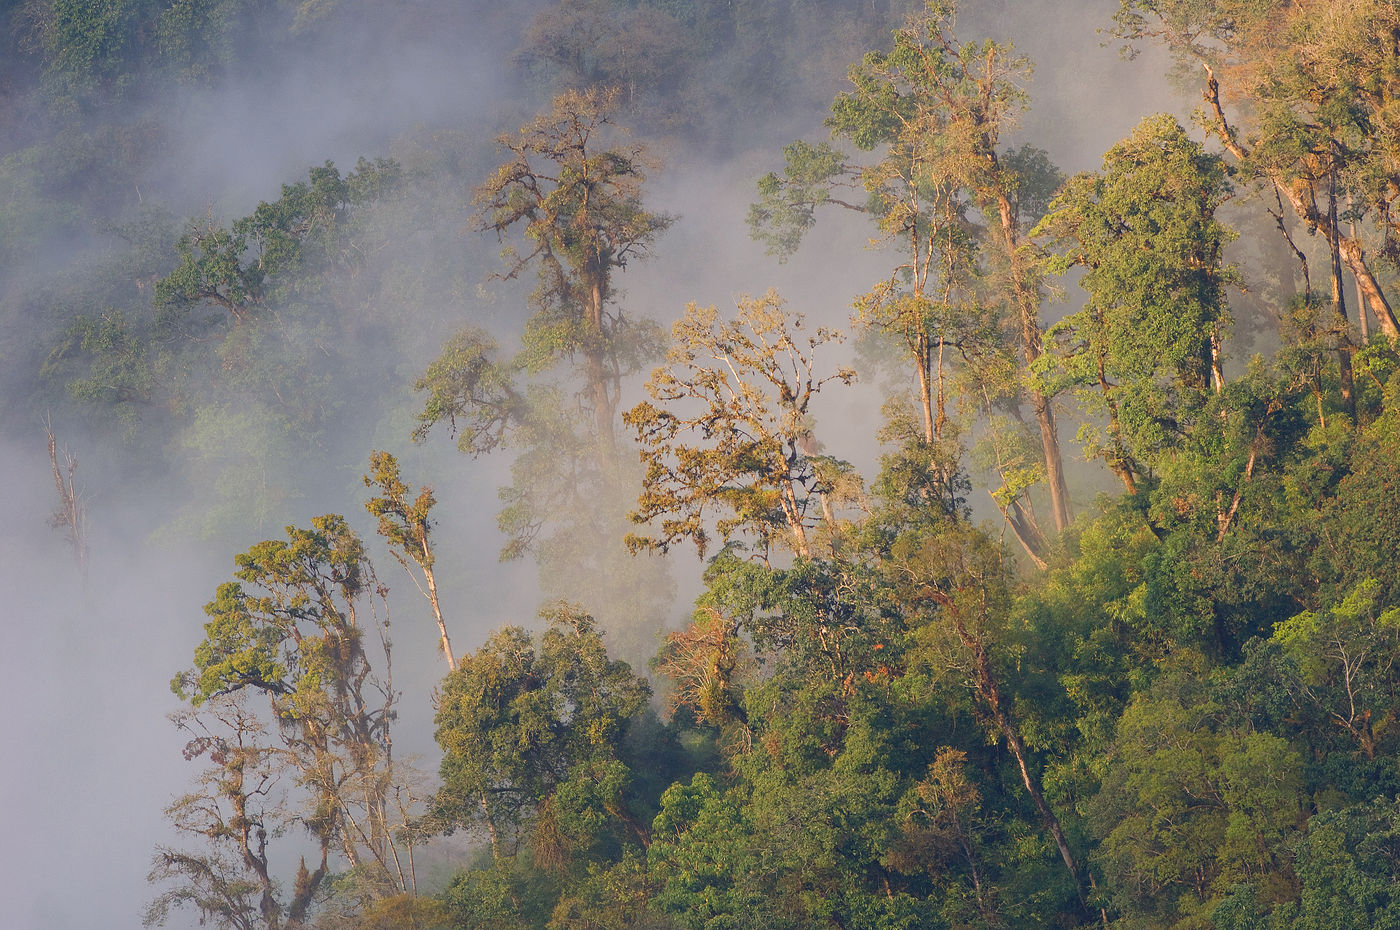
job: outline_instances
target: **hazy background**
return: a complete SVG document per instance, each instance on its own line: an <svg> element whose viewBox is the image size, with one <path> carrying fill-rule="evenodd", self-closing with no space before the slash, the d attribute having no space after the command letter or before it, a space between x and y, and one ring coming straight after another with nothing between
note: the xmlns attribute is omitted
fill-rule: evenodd
<svg viewBox="0 0 1400 930"><path fill-rule="evenodd" d="M79 233L10 252L0 274L4 407L0 416L0 782L0 925L17 930L136 928L151 890L144 881L154 844L171 841L161 811L195 774L166 715L177 706L167 684L201 638L202 607L231 572L233 554L321 512L342 512L372 538L359 478L372 447L399 454L407 481L437 488L441 592L457 651L471 651L502 622L530 623L539 601L532 564L497 562L496 488L507 480L508 459L467 460L445 436L411 447L412 383L453 329L474 321L504 335L524 316L519 288L477 285L495 265L496 243L467 230L470 190L492 166L491 138L527 119L544 97L511 60L533 12L553 5L539 0L509 5L404 3L388 29L382 14L357 24L352 4L338 24L299 42L297 56L245 62L209 87L174 93L132 117L142 148L128 177L107 179L120 209L161 208L177 219L209 213L227 223L329 158L348 171L359 156L391 155L432 166L445 186L437 225L396 244L407 255L431 255L435 280L401 287L404 303L378 303L346 329L374 341L387 325L400 330L389 357L358 386L379 404L371 421L348 419L312 481L257 535L195 531L200 511L211 506L207 463L185 457L180 439L142 448L151 438L72 407L50 406L24 366L42 363L54 314L74 312L49 300L59 280L101 260L102 233ZM757 176L779 166L784 142L825 137L820 122L843 77L839 63L822 79L771 87L781 105L754 99L751 120L727 124L703 119L685 136L643 135L665 164L647 183L652 207L680 216L650 261L628 268L622 282L628 311L669 324L690 299L731 308L735 296L776 288L813 320L843 325L852 299L889 267L889 258L864 251L868 230L844 217L822 224L794 259L780 267L748 239L743 217ZM959 33L1010 39L1037 63L1031 110L1014 139L1043 146L1066 172L1096 168L1102 153L1151 111L1181 108L1163 85L1161 61L1124 62L1095 35L1117 6L1110 0L1081 3L966 0ZM374 549L380 574L394 589L395 682L404 689L396 742L436 769L429 693L444 670L427 606L382 549ZM60 440L78 459L90 527L88 572L81 576L62 537L45 523L56 502L42 426L46 411ZM831 452L866 470L876 461L874 392L857 389L823 396L819 431ZM0 126L0 156L13 159L53 128L46 118L10 105ZM687 551L674 560L680 595L671 616L683 618L701 566ZM458 295L420 303L416 294Z"/></svg>

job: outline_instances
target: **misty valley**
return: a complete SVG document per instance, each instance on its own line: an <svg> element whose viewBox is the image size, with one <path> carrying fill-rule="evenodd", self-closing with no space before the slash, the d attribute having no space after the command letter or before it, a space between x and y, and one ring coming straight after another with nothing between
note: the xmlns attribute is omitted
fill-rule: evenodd
<svg viewBox="0 0 1400 930"><path fill-rule="evenodd" d="M407 0L0 0L0 443L7 479L0 499L6 818L0 923L25 930L136 926L246 930L871 930L1368 928L1400 925L1400 326L1400 3L1395 0Z"/></svg>

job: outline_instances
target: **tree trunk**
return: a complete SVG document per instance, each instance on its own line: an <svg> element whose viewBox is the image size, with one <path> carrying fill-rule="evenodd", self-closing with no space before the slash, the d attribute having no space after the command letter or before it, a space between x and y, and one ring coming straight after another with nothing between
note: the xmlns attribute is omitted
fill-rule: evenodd
<svg viewBox="0 0 1400 930"><path fill-rule="evenodd" d="M492 854L493 862L499 863L501 858L500 846L498 832L489 808L485 789L483 789L480 796L480 805L488 832Z"/></svg>
<svg viewBox="0 0 1400 930"><path fill-rule="evenodd" d="M988 491L1013 533L1036 568L1043 571L1048 567L1046 557L1048 546L1043 534L1031 515L1025 511L1018 500L1012 500L1008 506L1003 506L989 489Z"/></svg>
<svg viewBox="0 0 1400 930"><path fill-rule="evenodd" d="M1328 216L1331 234L1328 240L1331 262L1331 294L1333 306L1343 325L1343 333L1337 348L1341 393L1344 410L1354 426L1356 419L1356 411L1354 391L1354 379L1351 361L1351 336L1350 325L1347 315L1339 240L1340 236L1335 185L1335 174L1329 177L1328 200Z"/></svg>
<svg viewBox="0 0 1400 930"><path fill-rule="evenodd" d="M1006 707L1000 694L999 683L984 642L971 634L950 601L945 606L953 620L955 630L959 638L972 655L974 662L974 688L1003 737L1017 763L1022 781L1047 830L1055 841L1064 863L1074 882L1081 904L1087 904L1080 868L1059 821L1043 795L1038 778L1031 770L1026 749L1010 709Z"/></svg>
<svg viewBox="0 0 1400 930"><path fill-rule="evenodd" d="M593 408L597 441L604 458L610 458L617 451L614 433L615 403L609 384L607 336L603 327L603 309L606 298L607 283L602 273L596 268L591 275L585 349L585 376Z"/></svg>
<svg viewBox="0 0 1400 930"><path fill-rule="evenodd" d="M450 671L455 673L457 666L444 620L440 609L438 596L433 572L426 562L422 566L427 584L430 602L434 612L440 633L441 645Z"/></svg>
<svg viewBox="0 0 1400 930"><path fill-rule="evenodd" d="M1032 404L1040 429L1042 445L1046 468L1046 474L1057 532L1063 532L1070 524L1072 516L1058 435L1057 426L1050 398L1037 392L1032 392Z"/></svg>
<svg viewBox="0 0 1400 930"><path fill-rule="evenodd" d="M1364 296L1382 332L1387 336L1393 338L1400 338L1400 327L1378 283L1365 261L1363 249L1358 239L1346 237L1339 237L1339 247L1342 260L1355 277L1358 289Z"/></svg>
<svg viewBox="0 0 1400 930"><path fill-rule="evenodd" d="M920 337L918 372L920 395L924 424L924 436L926 442L932 444L935 438L935 422L933 410L933 394L931 382L932 378L929 368L929 354L926 342L926 337Z"/></svg>
<svg viewBox="0 0 1400 930"><path fill-rule="evenodd" d="M1013 205L1005 191L998 191L996 196L1013 292L1019 315L1022 355L1028 372L1043 352L1042 335L1039 317L1039 296L1024 278L1026 273L1020 254L1019 229ZM1049 397L1033 389L1029 395L1039 428L1053 515L1057 532L1063 532L1072 520L1072 515L1054 411Z"/></svg>

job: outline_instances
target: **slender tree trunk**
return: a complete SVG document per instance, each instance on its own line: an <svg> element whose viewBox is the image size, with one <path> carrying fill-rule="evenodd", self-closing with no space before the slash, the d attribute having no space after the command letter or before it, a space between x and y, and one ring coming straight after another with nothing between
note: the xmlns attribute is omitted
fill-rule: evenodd
<svg viewBox="0 0 1400 930"><path fill-rule="evenodd" d="M1377 281L1365 261L1363 250L1359 239L1342 237L1339 242L1342 260L1355 277L1358 289L1362 294L1376 319L1381 332L1390 338L1400 338L1400 327Z"/></svg>
<svg viewBox="0 0 1400 930"><path fill-rule="evenodd" d="M1328 200L1328 216L1331 233L1328 240L1331 260L1331 294L1333 306L1343 326L1343 331L1337 349L1340 378L1340 387L1344 410L1354 425L1356 418L1354 379L1351 361L1351 332L1347 313L1340 250L1340 233L1338 220L1335 173L1329 177Z"/></svg>
<svg viewBox="0 0 1400 930"><path fill-rule="evenodd" d="M810 558L810 551L809 544L796 498L796 494L789 483L783 490L783 506L792 535L794 552L798 556L804 558Z"/></svg>
<svg viewBox="0 0 1400 930"><path fill-rule="evenodd" d="M1019 543L1038 570L1044 570L1049 566L1044 556L1047 549L1047 544L1043 534L1030 513L1023 508L1018 500L1012 500L1009 505L1003 505L989 488L988 492Z"/></svg>
<svg viewBox="0 0 1400 930"><path fill-rule="evenodd" d="M485 789L480 793L480 804L489 837L493 861L499 863L501 858L499 835L490 810Z"/></svg>
<svg viewBox="0 0 1400 930"><path fill-rule="evenodd" d="M430 603L434 612L440 633L441 644L450 672L456 672L457 665L443 617L440 609L434 574L431 568L425 562L422 567L426 581Z"/></svg>
<svg viewBox="0 0 1400 930"><path fill-rule="evenodd" d="M1217 323L1210 336L1210 353L1211 383L1214 393L1219 394L1223 392L1226 383L1221 359L1222 353L1222 342L1219 323Z"/></svg>
<svg viewBox="0 0 1400 930"><path fill-rule="evenodd" d="M919 361L917 366L922 410L924 423L924 436L926 442L932 444L935 438L935 421L933 407L932 375L929 369L929 354L926 337L922 336L918 339L920 343L918 354Z"/></svg>
<svg viewBox="0 0 1400 930"><path fill-rule="evenodd" d="M1369 322L1364 295L1359 282L1356 282L1356 294L1361 343L1363 346L1369 344ZM1349 234L1351 239L1357 240L1357 226L1354 216L1349 223ZM1349 208L1353 205L1349 195Z"/></svg>
<svg viewBox="0 0 1400 930"><path fill-rule="evenodd" d="M1032 404L1040 430L1043 452L1045 459L1047 481L1051 497L1051 504L1057 532L1063 532L1070 524L1072 516L1056 421L1050 398L1037 392L1032 392Z"/></svg>
<svg viewBox="0 0 1400 930"><path fill-rule="evenodd" d="M1087 904L1081 870L1060 822L1044 797L1037 775L1032 771L1025 745L1011 711L1005 704L1000 693L999 682L982 638L971 633L951 600L947 599L943 602L953 622L956 634L973 657L973 686L1015 759L1024 785L1047 830L1051 835L1074 882L1081 903Z"/></svg>
<svg viewBox="0 0 1400 930"><path fill-rule="evenodd" d="M608 352L603 324L603 310L606 299L607 282L602 272L595 268L591 274L587 319L588 331L584 350L585 364L585 375L592 404L599 447L605 457L610 458L616 450L614 427L616 403L609 385Z"/></svg>
<svg viewBox="0 0 1400 930"><path fill-rule="evenodd" d="M1022 355L1028 371L1043 353L1042 334L1039 317L1040 303L1037 290L1029 285L1020 252L1019 229L1013 205L1005 192L997 191L997 201L1012 287L1019 315ZM1073 521L1056 421L1050 397L1033 390L1030 394L1030 400L1039 428L1053 515L1057 532L1063 532Z"/></svg>
<svg viewBox="0 0 1400 930"><path fill-rule="evenodd" d="M1391 337L1400 337L1400 327L1378 283L1366 262L1360 240L1354 237L1343 237L1333 218L1322 215L1311 198L1305 195L1307 184L1301 181L1293 182L1271 174L1267 175L1278 190L1286 196L1300 219L1320 229L1330 242L1335 242L1343 262L1355 277L1358 289L1371 309L1382 332ZM1217 135L1226 149L1240 162L1248 161L1249 153L1240 143L1223 110L1217 80L1210 65L1202 63L1208 79L1204 98L1211 108L1215 121Z"/></svg>

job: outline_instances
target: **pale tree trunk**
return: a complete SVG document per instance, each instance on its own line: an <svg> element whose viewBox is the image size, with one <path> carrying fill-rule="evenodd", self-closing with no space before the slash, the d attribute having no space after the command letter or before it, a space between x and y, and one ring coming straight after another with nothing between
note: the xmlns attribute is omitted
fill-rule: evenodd
<svg viewBox="0 0 1400 930"><path fill-rule="evenodd" d="M1342 237L1333 216L1322 215L1310 198L1304 195L1309 186L1304 181L1291 181L1269 173L1269 178L1288 199L1300 219L1322 231L1330 243L1334 243L1342 261L1355 277L1358 290L1371 310L1384 334L1393 338L1400 338L1400 328L1378 282L1366 262L1361 241L1355 237ZM1249 153L1239 142L1223 110L1218 83L1211 66L1202 62L1207 78L1207 88L1203 96L1211 108L1216 125L1216 134L1226 149L1240 162L1248 161Z"/></svg>
<svg viewBox="0 0 1400 930"><path fill-rule="evenodd" d="M786 514L793 540L794 553L803 558L810 558L810 549L801 514L796 498L796 494L789 483L783 490L783 508Z"/></svg>
<svg viewBox="0 0 1400 930"><path fill-rule="evenodd" d="M988 493L992 498L1019 543L1036 568L1043 571L1049 566L1044 556L1047 548L1047 543L1033 516L1021 504L1019 500L1012 500L1009 505L1003 505L989 488Z"/></svg>
<svg viewBox="0 0 1400 930"><path fill-rule="evenodd" d="M1358 280L1356 284L1356 294L1361 343L1363 346L1369 344L1369 321L1364 294ZM1353 217L1349 224L1350 239L1357 240L1357 225ZM1349 195L1349 207L1353 204Z"/></svg>
<svg viewBox="0 0 1400 930"><path fill-rule="evenodd" d="M1362 246L1359 240L1354 238L1340 238L1339 245L1342 259L1355 277L1358 289L1364 297L1383 334L1391 338L1400 338L1400 327L1377 281L1366 263Z"/></svg>
<svg viewBox="0 0 1400 930"><path fill-rule="evenodd" d="M608 356L603 320L607 283L602 272L595 268L590 276L589 304L587 310L588 335L589 341L584 350L586 379L593 408L598 444L604 458L610 458L616 450L616 442L614 433L615 403L609 383Z"/></svg>
<svg viewBox="0 0 1400 930"><path fill-rule="evenodd" d="M1337 349L1343 407L1351 421L1355 424L1356 414L1353 371L1351 361L1351 337L1350 324L1347 315L1340 249L1340 236L1335 185L1335 174L1329 176L1328 201L1328 215L1330 230L1328 241L1331 261L1331 296L1333 306L1343 325L1343 334ZM1361 311L1364 315L1364 306Z"/></svg>
<svg viewBox="0 0 1400 930"><path fill-rule="evenodd" d="M1211 383L1214 393L1219 394L1223 392L1226 383L1221 359L1222 353L1222 339L1218 321L1210 336L1210 353Z"/></svg>
<svg viewBox="0 0 1400 930"><path fill-rule="evenodd" d="M428 591L428 597L433 610L440 633L441 646L451 673L456 671L457 665L443 616L440 608L433 570L424 562L422 569L424 573ZM425 556L430 557L425 546Z"/></svg>
<svg viewBox="0 0 1400 930"><path fill-rule="evenodd" d="M1019 229L1013 206L1007 195L999 190L997 200L1012 287L1019 315L1022 355L1028 372L1043 352L1042 334L1039 316L1039 296L1025 279L1026 272L1020 252ZM1063 532L1073 521L1055 415L1050 397L1032 389L1030 399L1039 429L1053 516L1057 532Z"/></svg>
<svg viewBox="0 0 1400 930"><path fill-rule="evenodd" d="M480 796L480 805L488 832L492 854L493 862L500 863L501 855L498 832L488 804L486 791L483 789Z"/></svg>
<svg viewBox="0 0 1400 930"><path fill-rule="evenodd" d="M920 396L924 425L924 435L926 443L933 444L935 437L935 420L933 410L933 393L931 383L932 378L929 368L929 353L925 341L926 337L921 337L919 355L918 373L920 392Z"/></svg>

